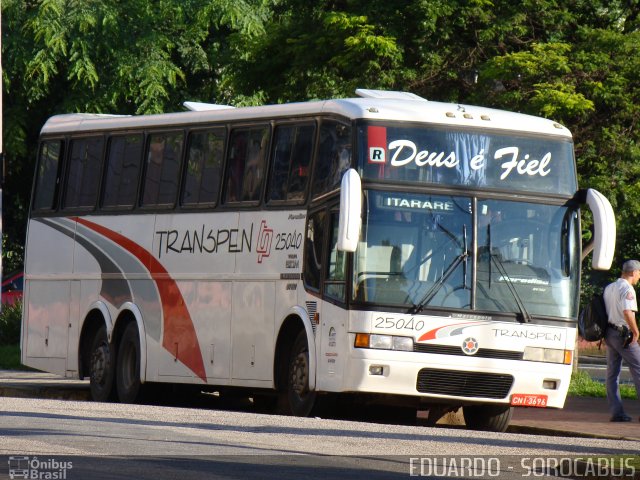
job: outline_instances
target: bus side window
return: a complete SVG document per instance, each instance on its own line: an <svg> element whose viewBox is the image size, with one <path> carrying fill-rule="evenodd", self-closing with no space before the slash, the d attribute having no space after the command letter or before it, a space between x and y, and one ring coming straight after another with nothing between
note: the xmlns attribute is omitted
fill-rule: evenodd
<svg viewBox="0 0 640 480"><path fill-rule="evenodd" d="M142 206L159 206L170 207L174 205L177 196L181 156L182 152L183 138L183 132L153 133L149 140L143 189Z"/></svg>
<svg viewBox="0 0 640 480"><path fill-rule="evenodd" d="M286 200L287 193L289 169L291 161L292 145L294 141L295 133L295 126L280 126L275 129L273 150L272 157L272 168L269 187L269 200Z"/></svg>
<svg viewBox="0 0 640 480"><path fill-rule="evenodd" d="M269 186L269 201L290 201L296 203L304 203L310 171L309 170L312 157L315 125L299 125L297 126L280 126L276 128L272 158L272 168Z"/></svg>
<svg viewBox="0 0 640 480"><path fill-rule="evenodd" d="M227 162L225 202L256 202L260 200L260 194L265 174L265 162L269 133L269 128L265 126L248 129L238 129L231 133L230 145Z"/></svg>
<svg viewBox="0 0 640 480"><path fill-rule="evenodd" d="M350 167L351 161L351 130L349 126L332 121L324 121L320 129L320 140L318 156L316 163L314 175L313 194L314 197L333 191L339 187L344 172Z"/></svg>
<svg viewBox="0 0 640 480"><path fill-rule="evenodd" d="M305 286L314 291L320 291L320 284L322 276L322 271L323 259L322 257L324 232L326 229L326 219L327 215L325 211L321 210L311 215L308 220L305 238L304 261L304 272L303 274Z"/></svg>
<svg viewBox="0 0 640 480"><path fill-rule="evenodd" d="M184 184L181 201L184 206L214 205L217 201L221 182L221 174L224 151L225 128L207 131L192 132L189 137L189 142L186 160L187 161Z"/></svg>
<svg viewBox="0 0 640 480"><path fill-rule="evenodd" d="M54 141L46 141L41 144L37 170L36 173L35 190L33 202L33 210L42 212L55 210L59 188L59 170L63 149L62 141L56 140Z"/></svg>
<svg viewBox="0 0 640 480"><path fill-rule="evenodd" d="M63 200L63 209L71 209L82 208L93 209L96 203L100 180L104 142L104 138L100 136L83 138L73 140L71 144L71 153L69 161Z"/></svg>
<svg viewBox="0 0 640 480"><path fill-rule="evenodd" d="M130 209L135 206L139 175L142 160L143 138L141 134L121 136L114 136L109 141L109 149L106 168L102 207L109 209Z"/></svg>

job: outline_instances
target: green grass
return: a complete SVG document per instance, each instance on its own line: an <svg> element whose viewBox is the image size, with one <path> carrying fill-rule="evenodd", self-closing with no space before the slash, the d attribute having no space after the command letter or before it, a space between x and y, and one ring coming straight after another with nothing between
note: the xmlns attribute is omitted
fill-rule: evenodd
<svg viewBox="0 0 640 480"><path fill-rule="evenodd" d="M0 310L0 369L17 370L28 370L29 368L22 365L20 361L21 356L19 347L21 326L22 306L22 302L16 302L14 305L4 304Z"/></svg>
<svg viewBox="0 0 640 480"><path fill-rule="evenodd" d="M606 478L628 478L632 479L637 478L637 472L640 471L640 456L632 454L626 455L590 455L582 457L582 461L586 463L590 459L590 463L595 466L597 472L597 465L609 466L611 473L616 472L622 473L621 476L615 476L607 475ZM590 475L589 476L585 475L584 478L597 478ZM622 468L625 472L620 472Z"/></svg>
<svg viewBox="0 0 640 480"><path fill-rule="evenodd" d="M0 369L17 370L23 370L28 368L23 366L20 361L20 349L18 345L0 345Z"/></svg>
<svg viewBox="0 0 640 480"><path fill-rule="evenodd" d="M17 302L12 305L4 304L0 310L0 345L18 345L20 341L22 306L22 302Z"/></svg>
<svg viewBox="0 0 640 480"><path fill-rule="evenodd" d="M625 457L623 458L628 459L625 463L626 468L627 467L631 467L635 468L636 472L640 471L640 456L636 455L635 455L630 458L629 457Z"/></svg>
<svg viewBox="0 0 640 480"><path fill-rule="evenodd" d="M606 391L604 383L593 380L587 373L578 371L573 373L568 394L569 396L588 397L606 397ZM634 385L627 385L625 384L620 386L621 397L624 399L634 399L637 397Z"/></svg>

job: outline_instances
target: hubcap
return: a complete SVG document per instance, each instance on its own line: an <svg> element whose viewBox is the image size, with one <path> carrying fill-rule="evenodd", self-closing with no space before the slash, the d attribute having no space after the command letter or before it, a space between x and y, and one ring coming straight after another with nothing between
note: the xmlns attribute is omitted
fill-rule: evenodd
<svg viewBox="0 0 640 480"><path fill-rule="evenodd" d="M96 383L101 384L104 382L110 363L110 356L108 346L102 343L93 353L91 363L91 376Z"/></svg>
<svg viewBox="0 0 640 480"><path fill-rule="evenodd" d="M307 359L305 353L300 352L295 359L292 370L292 388L301 397L308 392L308 370Z"/></svg>

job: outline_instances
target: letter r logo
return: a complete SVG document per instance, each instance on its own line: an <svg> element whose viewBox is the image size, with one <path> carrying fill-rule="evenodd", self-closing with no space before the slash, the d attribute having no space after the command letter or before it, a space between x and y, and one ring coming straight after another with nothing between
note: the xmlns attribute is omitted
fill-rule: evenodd
<svg viewBox="0 0 640 480"><path fill-rule="evenodd" d="M385 163L385 150L384 148L376 147L371 147L369 150L369 163Z"/></svg>

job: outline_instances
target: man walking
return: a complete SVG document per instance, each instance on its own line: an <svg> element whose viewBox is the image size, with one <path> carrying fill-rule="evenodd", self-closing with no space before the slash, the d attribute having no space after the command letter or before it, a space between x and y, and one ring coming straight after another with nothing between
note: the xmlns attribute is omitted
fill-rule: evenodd
<svg viewBox="0 0 640 480"><path fill-rule="evenodd" d="M619 378L623 358L628 366L636 388L636 394L640 396L640 344L638 343L639 331L635 316L638 309L635 291L633 287L640 279L640 262L636 260L628 260L623 264L621 276L617 281L608 285L603 292L609 325L606 331L605 340L607 347L607 373L606 384L607 396L612 422L628 422L633 419L624 412L624 410L619 390Z"/></svg>

